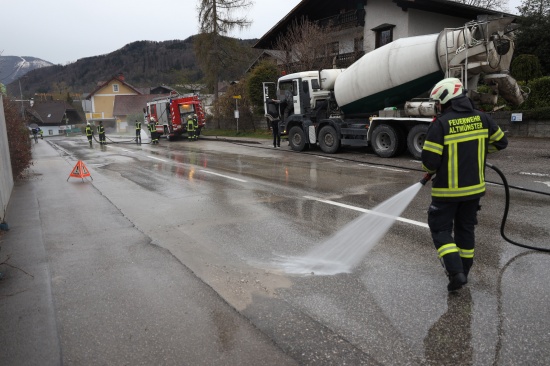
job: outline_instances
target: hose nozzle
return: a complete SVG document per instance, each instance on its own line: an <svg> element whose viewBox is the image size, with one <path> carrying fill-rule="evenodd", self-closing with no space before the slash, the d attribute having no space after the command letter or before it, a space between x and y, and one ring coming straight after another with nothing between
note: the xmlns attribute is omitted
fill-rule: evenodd
<svg viewBox="0 0 550 366"><path fill-rule="evenodd" d="M422 185L426 185L427 182L431 180L432 176L432 174L428 173L426 174L425 174L423 178L420 181L420 182Z"/></svg>

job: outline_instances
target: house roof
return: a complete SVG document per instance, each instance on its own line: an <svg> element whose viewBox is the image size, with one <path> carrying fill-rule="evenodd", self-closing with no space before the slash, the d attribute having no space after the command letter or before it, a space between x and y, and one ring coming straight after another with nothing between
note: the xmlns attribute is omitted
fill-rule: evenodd
<svg viewBox="0 0 550 366"><path fill-rule="evenodd" d="M124 77L121 75L116 75L106 81L99 82L95 89L89 94L86 97L86 99L90 99L93 96L100 90L110 83L112 80L117 81L123 84L134 91L138 94L142 94L138 89L124 81Z"/></svg>
<svg viewBox="0 0 550 366"><path fill-rule="evenodd" d="M338 13L342 9L346 9L350 10L357 9L365 4L367 0L341 0L337 1L329 0L302 0L282 19L264 35L260 38L253 48L264 49L272 49L276 41L276 36L289 27L295 19L300 19L306 16L310 21L315 21L323 19ZM482 14L491 15L506 14L502 12L468 5L453 1L445 0L393 0L388 2L388 6L392 4L405 10L410 9L416 9L438 14L455 16L473 20Z"/></svg>
<svg viewBox="0 0 550 366"><path fill-rule="evenodd" d="M171 94L146 94L142 95L119 95L115 96L114 106L113 111L113 116L125 116L134 114L143 113L143 108L145 108L147 103L153 99L165 96L169 96Z"/></svg>
<svg viewBox="0 0 550 366"><path fill-rule="evenodd" d="M38 123L49 124L63 124L66 123L64 119L66 115L71 123L78 122L82 120L76 109L65 101L40 101L34 103L33 107L26 106L26 110Z"/></svg>

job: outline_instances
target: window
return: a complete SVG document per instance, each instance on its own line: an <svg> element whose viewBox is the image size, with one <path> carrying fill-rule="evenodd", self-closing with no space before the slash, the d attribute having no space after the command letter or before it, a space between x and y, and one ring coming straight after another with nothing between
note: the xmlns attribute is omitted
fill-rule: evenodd
<svg viewBox="0 0 550 366"><path fill-rule="evenodd" d="M376 36L376 39L375 48L378 48L383 46L393 41L393 28L396 26L394 25L386 23L372 29L371 30L375 32Z"/></svg>
<svg viewBox="0 0 550 366"><path fill-rule="evenodd" d="M113 89L113 92L119 92L119 86L118 84L114 84L112 85Z"/></svg>
<svg viewBox="0 0 550 366"><path fill-rule="evenodd" d="M332 42L327 44L327 49L328 55L334 56L339 54L339 43L337 40L336 42Z"/></svg>

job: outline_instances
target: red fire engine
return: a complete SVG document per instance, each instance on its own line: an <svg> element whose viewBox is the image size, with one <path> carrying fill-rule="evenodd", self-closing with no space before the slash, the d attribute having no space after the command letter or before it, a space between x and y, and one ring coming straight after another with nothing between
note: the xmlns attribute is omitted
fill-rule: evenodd
<svg viewBox="0 0 550 366"><path fill-rule="evenodd" d="M205 126L205 114L199 96L194 94L188 94L184 95L176 94L171 94L170 96L166 96L153 99L152 101L147 103L147 107L145 111L146 123L151 123L153 117L156 124L156 129L158 133L164 136L170 141L187 133L187 121L189 115L196 114L198 121L198 127L195 133L199 137L202 128Z"/></svg>

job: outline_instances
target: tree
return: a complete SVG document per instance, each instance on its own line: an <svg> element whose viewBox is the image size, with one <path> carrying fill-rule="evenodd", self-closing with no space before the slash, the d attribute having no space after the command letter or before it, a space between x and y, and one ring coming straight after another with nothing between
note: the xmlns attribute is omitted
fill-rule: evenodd
<svg viewBox="0 0 550 366"><path fill-rule="evenodd" d="M326 34L330 32L330 26L323 27L314 22L310 21L306 18L302 18L299 20L295 20L288 28L286 32L282 33L277 37L274 48L282 52L279 62L284 71L290 73L305 70L312 70L332 67L333 59L340 51L331 49L331 43L327 43L327 39Z"/></svg>
<svg viewBox="0 0 550 366"><path fill-rule="evenodd" d="M487 9L502 10L507 10L508 2L508 0L451 0L453 1L467 5L474 6Z"/></svg>
<svg viewBox="0 0 550 366"><path fill-rule="evenodd" d="M550 60L548 56L550 53L550 32L547 31L550 29L550 0L524 0L519 8L521 17L519 21L521 25L517 32L516 47L516 55L528 54L537 56L540 62L543 75L550 75Z"/></svg>
<svg viewBox="0 0 550 366"><path fill-rule="evenodd" d="M243 29L249 27L251 23L244 15L240 17L233 15L237 12L245 10L252 6L253 2L250 0L199 0L197 8L199 14L200 34L195 41L194 46L196 55L199 62L208 82L213 86L214 94L214 99L217 100L219 92L218 87L221 72L227 64L228 46L228 38L226 37L234 28Z"/></svg>
<svg viewBox="0 0 550 366"><path fill-rule="evenodd" d="M515 78L524 82L527 83L531 80L542 76L541 67L539 60L537 56L533 55L522 54L515 58L511 66L512 73Z"/></svg>
<svg viewBox="0 0 550 366"><path fill-rule="evenodd" d="M250 73L246 81L246 92L251 105L255 114L260 115L264 115L263 104L264 103L263 96L263 82L272 82L276 83L278 75L276 63L272 61L266 60L259 63Z"/></svg>
<svg viewBox="0 0 550 366"><path fill-rule="evenodd" d="M245 131L249 128L256 132L257 126L256 128L255 120L247 93L246 92L246 82L242 80L229 86L227 92L216 100L213 105L219 110L219 117L226 122L225 126L229 126L232 129L237 129L237 121L234 114L235 110L238 104L239 118L238 131ZM236 96L240 97L236 102Z"/></svg>

